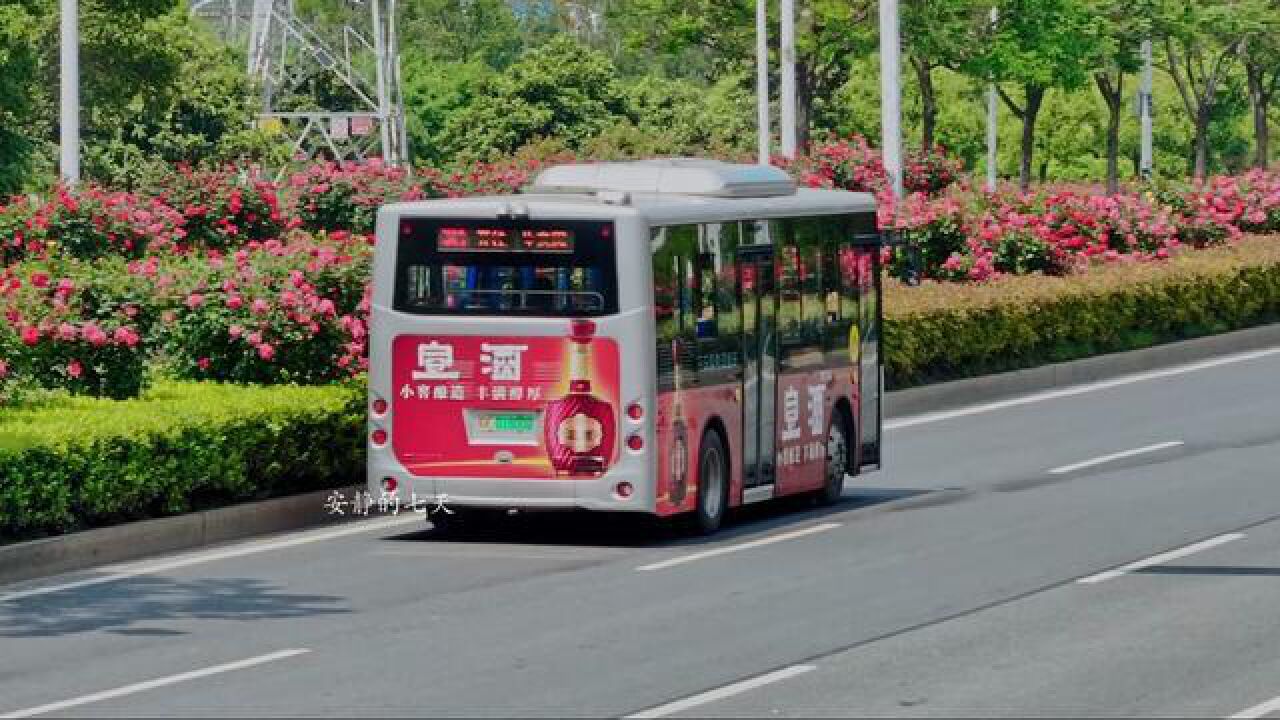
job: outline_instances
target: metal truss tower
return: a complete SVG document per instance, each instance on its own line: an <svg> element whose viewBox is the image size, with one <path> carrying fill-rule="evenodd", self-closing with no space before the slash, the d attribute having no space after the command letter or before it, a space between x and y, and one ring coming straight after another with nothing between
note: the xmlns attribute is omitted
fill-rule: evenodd
<svg viewBox="0 0 1280 720"><path fill-rule="evenodd" d="M295 156L325 156L342 161L380 157L389 164L398 165L408 161L396 24L397 0L330 0L337 22L318 24L299 16L294 0L190 0L190 13L209 22L226 43L246 48L248 74L261 86L263 107L257 123L265 130L282 133L292 141Z"/></svg>

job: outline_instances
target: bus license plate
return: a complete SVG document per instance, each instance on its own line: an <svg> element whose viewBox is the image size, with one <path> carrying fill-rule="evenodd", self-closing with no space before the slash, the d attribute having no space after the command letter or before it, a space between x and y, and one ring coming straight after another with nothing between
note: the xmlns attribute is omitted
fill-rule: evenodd
<svg viewBox="0 0 1280 720"><path fill-rule="evenodd" d="M540 427L541 411L513 411L467 410L466 421L469 442L474 445L537 445Z"/></svg>

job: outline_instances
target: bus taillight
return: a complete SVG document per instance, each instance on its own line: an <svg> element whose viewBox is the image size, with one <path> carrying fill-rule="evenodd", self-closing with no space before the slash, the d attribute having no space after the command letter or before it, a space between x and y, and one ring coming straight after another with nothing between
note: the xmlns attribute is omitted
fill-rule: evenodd
<svg viewBox="0 0 1280 720"><path fill-rule="evenodd" d="M377 416L384 416L387 412L389 407L387 401L381 398L376 398L372 404L373 413Z"/></svg>
<svg viewBox="0 0 1280 720"><path fill-rule="evenodd" d="M644 448L644 439L640 433L629 435L627 442L628 447L633 451L639 452Z"/></svg>
<svg viewBox="0 0 1280 720"><path fill-rule="evenodd" d="M387 431L381 428L376 428L371 434L371 440L375 446L382 446L386 444L388 439L388 435Z"/></svg>
<svg viewBox="0 0 1280 720"><path fill-rule="evenodd" d="M638 403L633 403L628 406L626 412L629 418L634 421L638 422L642 420L644 416L644 410L642 404Z"/></svg>
<svg viewBox="0 0 1280 720"><path fill-rule="evenodd" d="M382 490L386 493L395 493L398 488L398 482L396 478L388 476L383 478L381 482Z"/></svg>
<svg viewBox="0 0 1280 720"><path fill-rule="evenodd" d="M615 491L618 496L622 498L628 498L634 493L634 488L632 484L626 481L618 483L615 487Z"/></svg>

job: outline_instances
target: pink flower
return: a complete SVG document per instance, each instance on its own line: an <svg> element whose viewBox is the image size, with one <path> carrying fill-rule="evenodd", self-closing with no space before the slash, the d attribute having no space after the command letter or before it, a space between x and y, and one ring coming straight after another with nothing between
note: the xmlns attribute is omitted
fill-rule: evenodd
<svg viewBox="0 0 1280 720"><path fill-rule="evenodd" d="M83 372L83 368L80 362L73 358L68 364L66 368L68 375L72 378L77 379L81 377Z"/></svg>
<svg viewBox="0 0 1280 720"><path fill-rule="evenodd" d="M37 288L47 288L50 282L50 278L48 274L41 272L37 272L32 274L30 279L33 286Z"/></svg>
<svg viewBox="0 0 1280 720"><path fill-rule="evenodd" d="M101 347L107 344L109 340L108 336L99 326L94 323L86 323L82 329L83 338L96 347Z"/></svg>
<svg viewBox="0 0 1280 720"><path fill-rule="evenodd" d="M275 357L275 350L271 344L263 343L257 346L258 355L261 359L269 362Z"/></svg>
<svg viewBox="0 0 1280 720"><path fill-rule="evenodd" d="M243 333L243 328L238 325L231 325L228 330L230 336L234 339L238 339Z"/></svg>
<svg viewBox="0 0 1280 720"><path fill-rule="evenodd" d="M204 303L204 296L198 293L193 293L186 298L186 305L188 308L193 310L198 308Z"/></svg>
<svg viewBox="0 0 1280 720"><path fill-rule="evenodd" d="M211 365L211 360L207 357L201 357L197 362L198 367L203 371L208 371Z"/></svg>
<svg viewBox="0 0 1280 720"><path fill-rule="evenodd" d="M39 342L40 336L39 330L33 326L27 325L22 328L20 332L20 337L23 344L29 346L34 346Z"/></svg>
<svg viewBox="0 0 1280 720"><path fill-rule="evenodd" d="M253 301L251 308L252 313L256 315L263 315L269 313L270 305L264 300L260 298Z"/></svg>
<svg viewBox="0 0 1280 720"><path fill-rule="evenodd" d="M57 339L68 342L74 341L77 337L78 333L75 327L69 323L63 322L58 326Z"/></svg>
<svg viewBox="0 0 1280 720"><path fill-rule="evenodd" d="M260 332L255 331L247 335L245 339L251 344L256 346L262 344L262 336Z"/></svg>
<svg viewBox="0 0 1280 720"><path fill-rule="evenodd" d="M227 307L233 310L239 310L243 305L243 299L238 295L231 295L227 298L226 303Z"/></svg>
<svg viewBox="0 0 1280 720"><path fill-rule="evenodd" d="M122 326L116 329L113 335L113 338L116 344L125 346L131 348L135 347L139 342L140 338L138 334L130 328Z"/></svg>

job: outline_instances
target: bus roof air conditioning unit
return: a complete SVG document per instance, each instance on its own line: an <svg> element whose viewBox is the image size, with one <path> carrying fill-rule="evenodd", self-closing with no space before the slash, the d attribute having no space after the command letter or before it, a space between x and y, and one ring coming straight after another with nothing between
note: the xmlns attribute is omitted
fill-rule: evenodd
<svg viewBox="0 0 1280 720"><path fill-rule="evenodd" d="M678 158L669 159L561 165L548 168L539 174L527 191L537 193L579 193L622 192L648 194L686 195L731 198L756 198L795 195L796 183L782 170L771 166L747 164L732 164L714 160Z"/></svg>

